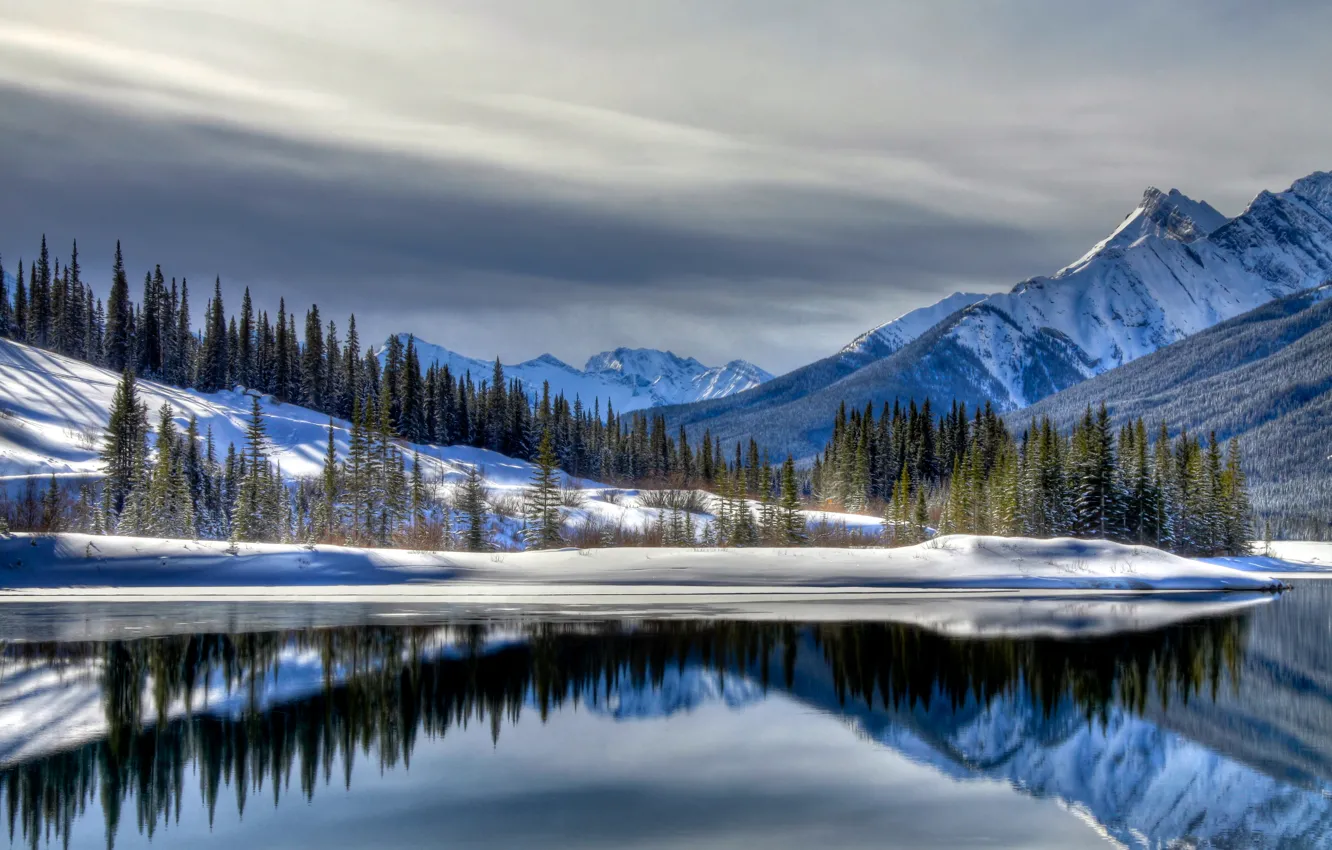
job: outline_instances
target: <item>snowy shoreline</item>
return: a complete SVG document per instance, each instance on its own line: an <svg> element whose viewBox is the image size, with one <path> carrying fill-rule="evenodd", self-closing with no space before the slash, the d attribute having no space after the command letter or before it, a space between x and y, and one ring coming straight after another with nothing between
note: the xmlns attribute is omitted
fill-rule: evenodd
<svg viewBox="0 0 1332 850"><path fill-rule="evenodd" d="M897 549L772 549L636 548L490 553L435 552L273 544L237 544L233 555L226 542L104 537L77 534L41 535L14 534L0 540L0 600L67 599L194 599L347 600L428 598L433 601L499 599L518 604L604 597L620 603L700 597L861 597L891 593L1007 591L1086 594L1281 590L1285 583L1269 574L1178 557L1152 548L1065 538L1045 540L954 535Z"/></svg>

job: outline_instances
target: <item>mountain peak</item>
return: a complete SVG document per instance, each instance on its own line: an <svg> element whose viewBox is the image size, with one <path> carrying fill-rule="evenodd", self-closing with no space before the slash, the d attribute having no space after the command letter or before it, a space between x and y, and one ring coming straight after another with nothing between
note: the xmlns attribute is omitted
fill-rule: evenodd
<svg viewBox="0 0 1332 850"><path fill-rule="evenodd" d="M1056 273L1056 277L1063 276L1084 266L1098 256L1119 253L1146 237L1158 237L1185 243L1193 242L1207 235L1230 220L1205 201L1196 201L1174 188L1165 193L1155 186L1148 186L1144 191L1140 202L1110 235L1096 244L1078 260Z"/></svg>
<svg viewBox="0 0 1332 850"><path fill-rule="evenodd" d="M599 372L610 371L628 374L657 370L666 367L703 370L707 368L694 358L682 358L670 351L642 348L619 347L615 349L598 353L589 358L584 367L585 372Z"/></svg>
<svg viewBox="0 0 1332 850"><path fill-rule="evenodd" d="M1291 186L1290 193L1304 201L1324 215L1332 215L1332 172L1318 171L1298 180Z"/></svg>
<svg viewBox="0 0 1332 850"><path fill-rule="evenodd" d="M690 357L682 357L671 352L652 349L622 347L594 355L581 370L548 353L504 368L506 377L520 381L526 393L539 393L548 382L553 393L563 393L571 402L576 396L589 406L597 399L621 412L668 404L676 404L721 397L746 390L773 378L767 372L742 360L733 361L725 366L709 367ZM414 344L422 366L447 366L453 374L460 377L469 373L478 381L490 376L495 361L471 358L418 338ZM377 352L382 361L388 343ZM408 335L401 334L397 337L405 344Z"/></svg>

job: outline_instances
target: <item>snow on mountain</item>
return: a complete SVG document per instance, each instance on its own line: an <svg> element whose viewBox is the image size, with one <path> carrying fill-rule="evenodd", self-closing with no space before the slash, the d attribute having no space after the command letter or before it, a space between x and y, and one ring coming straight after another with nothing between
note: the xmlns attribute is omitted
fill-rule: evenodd
<svg viewBox="0 0 1332 850"><path fill-rule="evenodd" d="M1173 188L1167 194L1154 187L1149 187L1144 193L1142 201L1108 237L1097 243L1081 258L1057 274L1066 274L1104 253L1123 250L1147 236L1168 237L1187 243L1207 235L1230 220L1205 201L1194 201Z"/></svg>
<svg viewBox="0 0 1332 850"><path fill-rule="evenodd" d="M943 319L887 356L861 357L842 352L735 396L667 411L669 421L699 435L705 427L725 443L753 438L775 453L810 459L828 437L833 412L844 401L851 409L911 398L945 408L955 399L974 407L992 401L1000 411L1020 408L1274 300L1320 285L1332 277L1332 173L1320 172L1298 180L1284 193L1261 192L1239 216L1228 220L1209 205L1178 193L1149 189L1133 212L1108 236L1077 261L1048 277L1035 277L952 312L947 299L936 306ZM877 328L847 348L872 351Z"/></svg>
<svg viewBox="0 0 1332 850"><path fill-rule="evenodd" d="M1264 303L1325 282L1332 274L1332 174L1321 172L1302 179L1280 194L1261 192L1238 218L1226 220L1211 207L1172 190L1168 195L1149 188L1141 204L1114 233L1077 262L1049 277L1037 277L1018 284L1011 292L990 297L968 309L945 332L943 337L979 363L985 373L983 384L1003 408L1020 408L1087 377L1105 372Z"/></svg>
<svg viewBox="0 0 1332 850"><path fill-rule="evenodd" d="M690 663L684 668L669 666L663 670L660 680L648 686L636 687L623 683L604 700L587 703L587 711L619 721L657 719L690 712L706 704L719 702L733 710L743 708L761 701L765 695L761 684L742 676L726 675Z"/></svg>
<svg viewBox="0 0 1332 850"><path fill-rule="evenodd" d="M549 382L552 394L563 393L567 399L580 398L587 407L599 399L603 410L608 402L621 412L723 397L749 389L771 379L773 375L743 360L734 360L723 366L709 367L692 358L683 358L671 352L646 349L619 348L591 356L581 371L549 354L516 364L503 366L506 378L520 380L529 394L540 394L544 383ZM464 356L441 346L417 339L414 343L422 367L437 363L460 376L470 371L474 380L490 379L495 363ZM398 338L405 347L409 335L399 333ZM382 362L385 355L382 348L379 353Z"/></svg>
<svg viewBox="0 0 1332 850"><path fill-rule="evenodd" d="M867 731L874 739L951 776L1001 779L1036 797L1056 797L1097 824L1120 843L1128 847L1315 846L1332 830L1332 783L1321 782L1311 788L1279 780L1175 732L1116 707L1109 710L1104 722L1090 721L1068 700L1050 713L1027 697L1006 693L981 709L972 704L932 717L905 724L889 723Z"/></svg>
<svg viewBox="0 0 1332 850"><path fill-rule="evenodd" d="M980 294L957 292L929 306L918 308L862 334L842 349L841 358L862 364L890 356L950 315L963 308L983 300L988 296Z"/></svg>

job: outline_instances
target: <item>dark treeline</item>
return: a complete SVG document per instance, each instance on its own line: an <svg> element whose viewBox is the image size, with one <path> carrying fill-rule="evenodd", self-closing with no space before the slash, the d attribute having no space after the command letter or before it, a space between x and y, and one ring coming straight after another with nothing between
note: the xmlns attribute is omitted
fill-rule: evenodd
<svg viewBox="0 0 1332 850"><path fill-rule="evenodd" d="M446 641L465 650L460 657L442 657L440 629L375 627L224 635L202 635L84 644L25 644L8 647L3 663L14 671L34 662L61 666L68 675L96 668L108 729L104 739L0 769L10 837L33 846L67 839L72 822L99 800L110 848L131 804L137 830L150 836L176 819L193 784L212 821L225 788L242 815L249 799L268 790L277 805L294 786L307 801L321 785L337 780L349 788L356 757L377 759L380 769L409 765L416 743L474 723L487 727L497 744L504 723L517 723L526 710L543 719L568 704L607 704L624 689L658 689L668 673L690 665L799 692L795 672L802 653L822 660L838 703L892 712L928 711L937 700L952 708L1017 695L1048 715L1071 706L1089 722L1104 722L1111 705L1134 711L1214 693L1227 679L1236 684L1244 637L1244 620L1227 618L1158 630L1075 642L1035 639L975 641L944 637L915 627L884 623L816 625L710 622L661 622L623 626L524 626L524 643L488 650L486 626L452 629ZM320 692L274 707L261 690L291 649L318 652L326 671ZM244 708L212 714L200 703L203 684L221 682ZM172 705L184 705L185 716L169 716Z"/></svg>
<svg viewBox="0 0 1332 850"><path fill-rule="evenodd" d="M1237 440L1222 447L1213 433L1206 441L1186 432L1172 439L1163 424L1151 435L1142 419L1113 430L1104 403L1095 413L1090 407L1069 435L1060 434L1047 418L1029 423L1016 438L988 405L969 415L965 405L956 404L936 420L927 401L919 410L913 402L906 408L885 405L876 420L873 408L837 411L828 448L816 461L811 477L814 491L821 500L857 512L881 506L890 536L904 542L922 541L930 524L942 532L1036 537L1079 536L1155 546L1191 556L1247 554L1252 537L1251 512Z"/></svg>

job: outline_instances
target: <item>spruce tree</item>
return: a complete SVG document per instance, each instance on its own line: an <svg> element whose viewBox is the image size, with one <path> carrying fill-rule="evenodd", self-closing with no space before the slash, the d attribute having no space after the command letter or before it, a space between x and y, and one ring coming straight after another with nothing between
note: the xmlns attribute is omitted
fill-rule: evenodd
<svg viewBox="0 0 1332 850"><path fill-rule="evenodd" d="M464 517L465 525L462 531L462 543L465 550L471 552L480 552L490 548L486 527L486 507L488 495L481 469L476 465L469 465L466 469L463 480L459 486L456 501L457 508Z"/></svg>
<svg viewBox="0 0 1332 850"><path fill-rule="evenodd" d="M323 326L317 305L313 305L307 313L305 328L305 343L301 358L301 373L300 378L302 403L306 406L318 410L324 408L326 379L325 372Z"/></svg>
<svg viewBox="0 0 1332 850"><path fill-rule="evenodd" d="M146 455L145 445L147 430L146 412L138 397L137 383L132 371L126 369L113 396L101 455L104 477L104 490L109 508L108 521L113 522L124 509L127 499L143 474L141 466Z"/></svg>
<svg viewBox="0 0 1332 850"><path fill-rule="evenodd" d="M106 367L115 371L123 371L130 363L130 355L132 351L132 305L130 301L129 285L123 262L120 243L117 242L111 287L107 303L106 329L104 342Z"/></svg>
<svg viewBox="0 0 1332 850"><path fill-rule="evenodd" d="M789 546L798 546L807 542L804 518L800 511L800 504L793 457L789 455L782 465L781 476L781 494L779 506L780 530L783 544Z"/></svg>
<svg viewBox="0 0 1332 850"><path fill-rule="evenodd" d="M244 541L261 541L273 536L278 524L273 512L277 500L272 498L272 475L268 458L269 447L267 432L259 399L254 397L249 421L246 431L246 444L243 456L246 466L244 479L238 483L238 491L232 525L237 539Z"/></svg>
<svg viewBox="0 0 1332 850"><path fill-rule="evenodd" d="M337 508L340 494L340 482L333 423L330 418L327 431L327 446L323 464L321 501L316 520L317 532L321 539L331 542L334 538L338 520Z"/></svg>
<svg viewBox="0 0 1332 850"><path fill-rule="evenodd" d="M174 424L174 412L169 404L163 404L160 410L156 447L156 457L149 480L144 531L164 538L189 539L195 535L193 506L185 473L182 455Z"/></svg>
<svg viewBox="0 0 1332 850"><path fill-rule="evenodd" d="M1221 481L1223 518L1224 524L1221 549L1223 554L1233 556L1250 554L1252 534L1251 507L1248 499L1245 474L1242 468L1240 448L1238 438L1232 438L1227 445L1226 461Z"/></svg>
<svg viewBox="0 0 1332 850"><path fill-rule="evenodd" d="M551 549L563 545L561 502L559 487L558 458L555 454L550 429L542 435L536 457L532 460L536 468L526 494L526 516L527 524L524 530L524 540L529 549Z"/></svg>
<svg viewBox="0 0 1332 850"><path fill-rule="evenodd" d="M2 259L0 259L0 337L11 337L11 321L12 315L7 281Z"/></svg>

